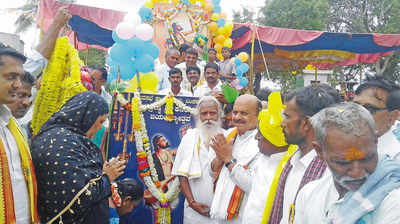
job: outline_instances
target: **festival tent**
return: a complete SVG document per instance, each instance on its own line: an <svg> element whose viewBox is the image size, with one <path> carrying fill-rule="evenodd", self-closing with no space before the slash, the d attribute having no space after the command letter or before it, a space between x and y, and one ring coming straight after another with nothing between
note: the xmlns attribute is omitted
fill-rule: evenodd
<svg viewBox="0 0 400 224"><path fill-rule="evenodd" d="M67 24L71 27L71 31L67 32L70 42L74 45L76 49L81 50L91 47L105 50L113 45L114 41L112 38L112 30L123 20L126 13L118 11L74 4L58 2L54 0L41 0L40 3L39 12L36 21L42 32L46 32L52 23L58 9L63 6L66 6L68 11L73 15Z"/></svg>
<svg viewBox="0 0 400 224"><path fill-rule="evenodd" d="M267 70L271 70L290 71L302 69L310 63L319 69L330 69L336 66L343 66L352 65L360 63L373 63L379 60L379 58L400 49L400 34L365 34L335 33L320 31L298 30L256 25L248 23L244 24L235 24L231 38L233 39L232 56L243 51L249 53L254 60L253 64L255 73Z"/></svg>

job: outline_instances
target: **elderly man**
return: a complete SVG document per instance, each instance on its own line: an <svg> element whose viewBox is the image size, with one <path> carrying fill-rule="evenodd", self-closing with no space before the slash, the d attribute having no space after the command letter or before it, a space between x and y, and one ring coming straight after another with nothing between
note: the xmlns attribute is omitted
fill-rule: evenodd
<svg viewBox="0 0 400 224"><path fill-rule="evenodd" d="M251 95L242 95L235 101L233 109L233 123L236 128L230 129L226 132L226 136L219 134L213 137L211 145L214 150L216 155L211 163L211 170L215 178L215 192L211 207L210 213L211 217L216 219L221 223L241 223L243 210L246 204L247 198L251 188L252 177L256 162L259 156L259 151L255 137L257 130L256 131L258 114L261 109L261 104L255 96Z"/></svg>
<svg viewBox="0 0 400 224"><path fill-rule="evenodd" d="M110 94L106 91L104 85L106 84L107 80L108 74L107 70L103 67L96 67L92 69L90 73L91 79L94 86L93 91L100 95L106 100L108 104L111 104L112 98Z"/></svg>
<svg viewBox="0 0 400 224"><path fill-rule="evenodd" d="M157 68L155 72L157 75L159 79L158 86L158 90L166 89L171 88L169 80L168 82L169 75L169 71L177 65L179 61L180 53L177 49L173 48L171 48L166 51L165 59L166 59L165 63L164 63Z"/></svg>
<svg viewBox="0 0 400 224"><path fill-rule="evenodd" d="M283 130L287 143L296 145L300 148L296 152L285 165L279 178L279 182L277 187L277 191L269 214L264 212L263 219L263 223L278 224L285 224L289 222L289 211L295 206L297 193L303 186L309 182L320 178L325 173L326 167L326 163L317 157L317 155L313 148L314 134L309 118L324 108L340 101L340 97L336 90L327 85L317 85L305 87L288 95L285 103L287 108L284 111L285 118L282 123ZM271 206L268 204L265 206Z"/></svg>
<svg viewBox="0 0 400 224"><path fill-rule="evenodd" d="M283 107L280 92L274 92L270 94L269 99L268 110L262 110L259 114L258 132L256 136L261 155L257 163L249 197L243 215L242 224L248 224L261 223L266 202L273 199L276 191L276 187L272 186L274 176L278 175L276 171L278 166L282 167L287 160L288 159L282 159L288 157L296 151L297 147L294 145L289 146L286 142L281 125Z"/></svg>
<svg viewBox="0 0 400 224"><path fill-rule="evenodd" d="M365 107L372 115L375 121L376 129L378 137L378 152L380 157L384 157L386 155L393 157L399 151L400 145L393 143L390 132L389 132L393 125L396 118L396 113L388 110L387 105L387 100L390 94L394 91L400 89L400 87L392 81L385 78L381 76L376 76L374 77L368 77L366 81L359 86L355 92L356 94L353 101Z"/></svg>
<svg viewBox="0 0 400 224"><path fill-rule="evenodd" d="M0 190L2 193L0 196L0 206L3 212L0 213L0 219L5 223L35 223L39 221L36 205L37 201L36 194L37 188L35 174L30 155L29 149L25 140L15 119L6 105L17 101L17 92L21 85L21 80L24 75L23 64L26 60L24 56L13 49L7 48L5 49L0 49L0 153L1 157L0 166L0 171L2 178L0 185Z"/></svg>
<svg viewBox="0 0 400 224"><path fill-rule="evenodd" d="M303 188L299 194L296 206L295 223L301 224L314 223L329 223L352 224L360 223L367 224L386 224L399 223L400 215L400 163L386 158L378 161L377 146L377 137L375 133L375 127L373 118L367 110L361 106L353 103L342 103L323 110L310 119L317 139L314 145L318 155L326 161L332 175L311 183Z"/></svg>
<svg viewBox="0 0 400 224"><path fill-rule="evenodd" d="M209 159L210 141L213 136L218 133L222 133L221 122L222 110L218 101L213 96L206 96L200 99L197 108L196 129L189 129L182 139L178 149L172 172L172 174L178 176L180 181L182 191L186 199L184 209L184 224L199 223L216 223L209 216L209 212L212 200L213 194L212 188L213 184L213 180L208 171Z"/></svg>

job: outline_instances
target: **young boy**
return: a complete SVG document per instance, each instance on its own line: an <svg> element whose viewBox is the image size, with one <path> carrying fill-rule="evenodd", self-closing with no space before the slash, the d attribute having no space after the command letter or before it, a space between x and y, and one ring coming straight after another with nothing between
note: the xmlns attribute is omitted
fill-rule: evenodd
<svg viewBox="0 0 400 224"><path fill-rule="evenodd" d="M220 71L221 79L230 82L235 79L236 79L236 74L235 76L236 71L235 69L235 65L230 59L231 53L229 48L227 47L223 47L222 50L222 56L224 57L224 61L220 62L219 67L220 67Z"/></svg>

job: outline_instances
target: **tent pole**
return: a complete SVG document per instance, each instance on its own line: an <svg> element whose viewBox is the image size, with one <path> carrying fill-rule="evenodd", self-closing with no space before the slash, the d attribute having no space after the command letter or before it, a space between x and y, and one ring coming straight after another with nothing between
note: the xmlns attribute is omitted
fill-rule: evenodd
<svg viewBox="0 0 400 224"><path fill-rule="evenodd" d="M254 56L255 38L255 33L253 24L251 24L252 30L252 45L251 49L250 64L249 81L249 89L250 93L254 95L254 82L253 84L254 76Z"/></svg>

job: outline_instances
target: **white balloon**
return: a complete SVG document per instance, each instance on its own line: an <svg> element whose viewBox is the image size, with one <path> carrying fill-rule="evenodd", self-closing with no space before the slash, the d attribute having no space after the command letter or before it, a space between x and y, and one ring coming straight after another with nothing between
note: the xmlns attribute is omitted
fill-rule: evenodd
<svg viewBox="0 0 400 224"><path fill-rule="evenodd" d="M116 28L116 34L117 34L119 38L126 40L132 38L135 34L135 25L132 24L127 22L122 22L118 24Z"/></svg>
<svg viewBox="0 0 400 224"><path fill-rule="evenodd" d="M142 40L145 41L151 40L153 37L154 31L151 25L143 23L143 24L138 25L136 28L136 37L137 37Z"/></svg>

